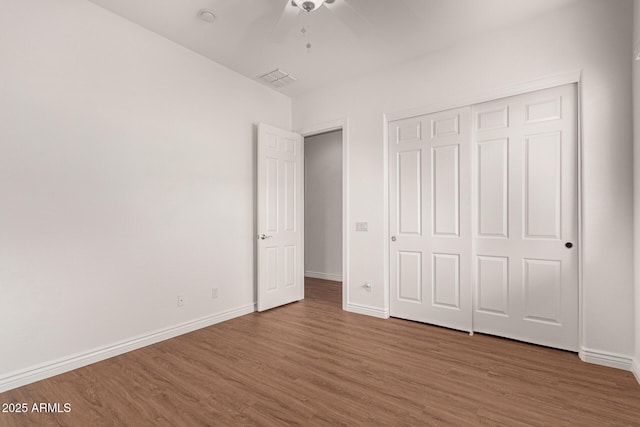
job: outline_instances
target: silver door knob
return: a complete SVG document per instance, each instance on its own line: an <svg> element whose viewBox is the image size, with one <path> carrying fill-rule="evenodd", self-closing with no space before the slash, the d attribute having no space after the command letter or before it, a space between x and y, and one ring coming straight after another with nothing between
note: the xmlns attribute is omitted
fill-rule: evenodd
<svg viewBox="0 0 640 427"><path fill-rule="evenodd" d="M391 236L391 241L395 241L394 242L396 241L396 236Z"/></svg>
<svg viewBox="0 0 640 427"><path fill-rule="evenodd" d="M264 240L273 237L270 235L262 234L258 237L262 240Z"/></svg>

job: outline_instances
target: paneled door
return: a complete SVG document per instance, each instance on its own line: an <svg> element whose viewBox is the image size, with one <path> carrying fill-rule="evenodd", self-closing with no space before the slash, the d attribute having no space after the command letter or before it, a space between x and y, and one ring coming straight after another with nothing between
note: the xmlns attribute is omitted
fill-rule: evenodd
<svg viewBox="0 0 640 427"><path fill-rule="evenodd" d="M474 330L543 345L574 351L578 350L578 259L577 136L576 85L568 85L480 104L473 107L473 222Z"/></svg>
<svg viewBox="0 0 640 427"><path fill-rule="evenodd" d="M278 306L303 299L304 295L303 224L303 147L301 135L293 133L260 123L258 127L257 182L258 193L257 220L258 239L257 250L258 271L257 300L258 310L262 311Z"/></svg>
<svg viewBox="0 0 640 427"><path fill-rule="evenodd" d="M389 123L390 237L390 316L439 325L467 331L471 331L472 305L471 277L470 174L470 108L462 108Z"/></svg>

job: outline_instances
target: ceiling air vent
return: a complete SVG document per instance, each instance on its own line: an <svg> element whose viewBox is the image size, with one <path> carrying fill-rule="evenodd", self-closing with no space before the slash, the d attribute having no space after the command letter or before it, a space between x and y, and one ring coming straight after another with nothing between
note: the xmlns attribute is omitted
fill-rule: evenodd
<svg viewBox="0 0 640 427"><path fill-rule="evenodd" d="M276 69L259 77L259 79L271 86L278 88L285 86L296 81L296 78L284 71L279 69Z"/></svg>

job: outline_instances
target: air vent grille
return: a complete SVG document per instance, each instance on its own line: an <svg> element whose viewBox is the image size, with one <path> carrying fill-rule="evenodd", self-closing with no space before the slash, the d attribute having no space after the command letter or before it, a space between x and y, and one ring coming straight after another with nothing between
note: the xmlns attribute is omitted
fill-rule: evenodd
<svg viewBox="0 0 640 427"><path fill-rule="evenodd" d="M297 79L288 73L280 69L276 69L263 75L259 76L259 79L271 86L279 88L292 83L296 81Z"/></svg>

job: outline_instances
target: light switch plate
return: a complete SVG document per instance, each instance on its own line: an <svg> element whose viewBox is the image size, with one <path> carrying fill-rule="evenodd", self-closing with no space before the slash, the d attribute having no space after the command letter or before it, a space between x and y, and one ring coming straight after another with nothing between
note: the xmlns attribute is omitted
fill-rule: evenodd
<svg viewBox="0 0 640 427"><path fill-rule="evenodd" d="M356 231L368 231L368 222L357 222L356 225Z"/></svg>

